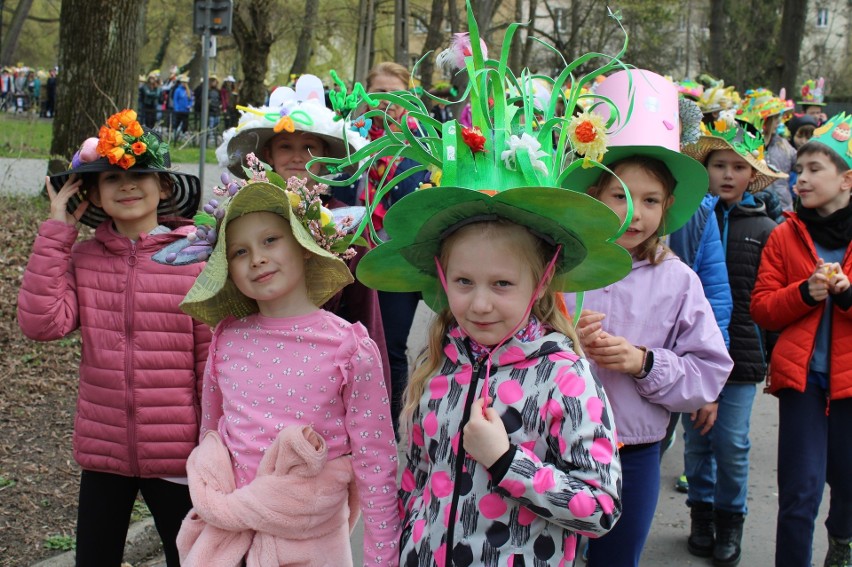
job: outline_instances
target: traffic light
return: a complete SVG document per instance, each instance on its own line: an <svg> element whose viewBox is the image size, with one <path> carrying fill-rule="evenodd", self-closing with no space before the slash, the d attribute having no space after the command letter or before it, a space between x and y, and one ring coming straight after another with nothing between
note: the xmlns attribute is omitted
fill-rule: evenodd
<svg viewBox="0 0 852 567"><path fill-rule="evenodd" d="M195 0L193 16L193 27L196 34L204 34L206 27L211 35L230 35L232 26L233 4L233 0Z"/></svg>

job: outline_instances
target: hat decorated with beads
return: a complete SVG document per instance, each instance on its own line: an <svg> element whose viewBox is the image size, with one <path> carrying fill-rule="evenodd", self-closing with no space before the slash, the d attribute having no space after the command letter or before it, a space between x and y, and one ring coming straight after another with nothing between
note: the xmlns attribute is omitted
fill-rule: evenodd
<svg viewBox="0 0 852 567"><path fill-rule="evenodd" d="M390 239L383 242L374 231L373 236L380 243L360 261L356 275L365 285L387 291L422 291L424 301L436 311L446 305L446 295L440 283L435 263L444 239L460 227L473 222L504 219L526 227L532 233L559 250L551 288L559 291L582 291L609 285L630 273L631 257L616 241L626 228L610 208L586 194L561 188L566 178L575 169L594 166L607 151L607 121L594 108L573 117L583 87L592 83L597 76L621 68L624 49L615 57L587 54L568 64L556 79L535 75L525 69L517 77L507 65L511 42L519 24L508 26L499 60L485 59L477 26L468 1L469 36L453 43L460 62L470 78L465 96L470 98L473 125L468 129L453 119L443 124L433 119L420 98L408 92L350 95L343 89L335 101L335 110L345 115L364 101L375 108L381 99L405 108L410 119L399 122L380 110L370 110L365 116L385 122L385 134L345 160L318 159L335 167L365 159L356 176L360 175L374 160L384 156L405 157L419 163L401 175L430 170L432 187L418 189L392 205L383 221ZM370 207L374 206L400 179L382 180ZM549 102L535 95L545 86L550 93ZM584 75L578 72L580 65L593 66L594 70ZM560 101L565 114L555 112Z"/></svg>
<svg viewBox="0 0 852 567"><path fill-rule="evenodd" d="M810 142L816 142L827 146L833 150L852 168L852 134L852 115L848 115L844 112L834 116L821 126L815 129Z"/></svg>

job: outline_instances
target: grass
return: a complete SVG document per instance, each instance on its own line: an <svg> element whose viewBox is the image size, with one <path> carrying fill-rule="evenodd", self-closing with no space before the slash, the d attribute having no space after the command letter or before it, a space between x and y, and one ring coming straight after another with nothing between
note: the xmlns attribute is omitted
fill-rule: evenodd
<svg viewBox="0 0 852 567"><path fill-rule="evenodd" d="M27 114L22 115L0 112L0 157L17 158L49 159L52 136L52 120L40 118ZM174 147L171 152L171 159L173 163L198 163L200 148L191 146L185 147ZM216 164L215 147L207 147L205 161L211 164Z"/></svg>
<svg viewBox="0 0 852 567"><path fill-rule="evenodd" d="M62 551L68 551L76 548L76 541L74 535L68 535L60 534L58 535L52 535L44 538L44 546L48 549Z"/></svg>

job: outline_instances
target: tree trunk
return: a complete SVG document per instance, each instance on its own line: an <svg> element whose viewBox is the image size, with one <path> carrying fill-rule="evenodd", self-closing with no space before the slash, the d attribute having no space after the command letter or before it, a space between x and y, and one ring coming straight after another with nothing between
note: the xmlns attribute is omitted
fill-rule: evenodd
<svg viewBox="0 0 852 567"><path fill-rule="evenodd" d="M723 60L724 50L727 49L725 41L725 0L710 0L710 18L709 31L710 39L709 70L712 75L720 78L723 74Z"/></svg>
<svg viewBox="0 0 852 567"><path fill-rule="evenodd" d="M502 3L502 0L481 0L472 3L473 11L480 31L480 35L487 45L491 45L492 23L494 15Z"/></svg>
<svg viewBox="0 0 852 567"><path fill-rule="evenodd" d="M160 44L159 48L156 54L152 65L154 69L161 69L171 40L172 33L177 23L177 15L172 15L167 21Z"/></svg>
<svg viewBox="0 0 852 567"><path fill-rule="evenodd" d="M64 170L68 162L85 138L95 136L108 116L121 109L136 107L138 86L137 71L139 56L139 31L145 2L126 0L63 0L60 15L59 64L61 71L58 77L56 108L50 153L53 157L48 167L51 172Z"/></svg>
<svg viewBox="0 0 852 567"><path fill-rule="evenodd" d="M373 43L375 23L375 0L359 0L358 28L356 46L355 65L353 77L353 82L364 82L372 64L372 59Z"/></svg>
<svg viewBox="0 0 852 567"><path fill-rule="evenodd" d="M779 64L777 73L772 82L772 91L779 92L781 87L786 88L787 96L794 99L793 94L798 86L797 77L799 69L800 53L805 31L805 26L808 7L808 0L784 0L780 37L784 39L778 42L777 60Z"/></svg>
<svg viewBox="0 0 852 567"><path fill-rule="evenodd" d="M432 0L429 23L426 36L423 47L423 53L434 52L424 59L420 65L421 79L421 85L425 91L431 91L433 83L432 78L436 53L443 47L444 39L443 27L444 17L444 4L445 0Z"/></svg>
<svg viewBox="0 0 852 567"><path fill-rule="evenodd" d="M0 53L0 65L12 65L14 56L22 29L27 16L33 4L33 0L20 0L12 17L6 36L5 43L2 44L2 53Z"/></svg>
<svg viewBox="0 0 852 567"><path fill-rule="evenodd" d="M292 66L290 71L290 75L300 75L306 73L309 69L311 57L313 53L313 31L316 26L319 4L319 0L305 0L305 8L303 21L296 52Z"/></svg>
<svg viewBox="0 0 852 567"><path fill-rule="evenodd" d="M269 0L237 0L234 5L233 18L233 36L240 51L244 80L240 93L240 104L260 106L266 103L268 93L264 83L269 65L269 53L275 38L271 28L271 18L274 6Z"/></svg>
<svg viewBox="0 0 852 567"><path fill-rule="evenodd" d="M521 27L516 33L515 40L512 44L510 50L508 63L510 68L515 72L521 67L523 44L521 40L521 35L525 31ZM515 0L514 11L514 22L523 22L523 10L524 0ZM529 15L533 16L533 7L531 6ZM533 29L533 24L527 30Z"/></svg>
<svg viewBox="0 0 852 567"><path fill-rule="evenodd" d="M460 32L459 14L455 0L448 0L448 16L450 24L450 30L452 34Z"/></svg>
<svg viewBox="0 0 852 567"><path fill-rule="evenodd" d="M409 33L409 15L408 0L395 0L394 16L394 61L399 64L407 68L411 66L409 60L409 43L408 39Z"/></svg>

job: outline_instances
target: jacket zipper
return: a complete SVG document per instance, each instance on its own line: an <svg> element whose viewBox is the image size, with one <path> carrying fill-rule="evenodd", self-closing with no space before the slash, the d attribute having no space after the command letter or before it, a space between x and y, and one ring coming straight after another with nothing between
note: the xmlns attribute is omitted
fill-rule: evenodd
<svg viewBox="0 0 852 567"><path fill-rule="evenodd" d="M469 420L471 408L484 367L478 361L473 367L471 384L466 399L459 431L459 438L457 459L455 465L455 471L451 504L449 516L447 537L446 544L446 554L445 567L450 567L454 564L452 555L454 535L455 522L460 494L460 485L459 481L462 475L465 457L465 452L463 446L463 428Z"/></svg>
<svg viewBox="0 0 852 567"><path fill-rule="evenodd" d="M125 296L125 384L126 391L125 398L127 417L127 431L129 462L132 477L140 475L136 442L136 409L133 380L134 376L132 340L133 336L133 327L135 280L135 271L138 260L136 244L132 242L130 254L127 261L129 267L127 281L127 288Z"/></svg>

